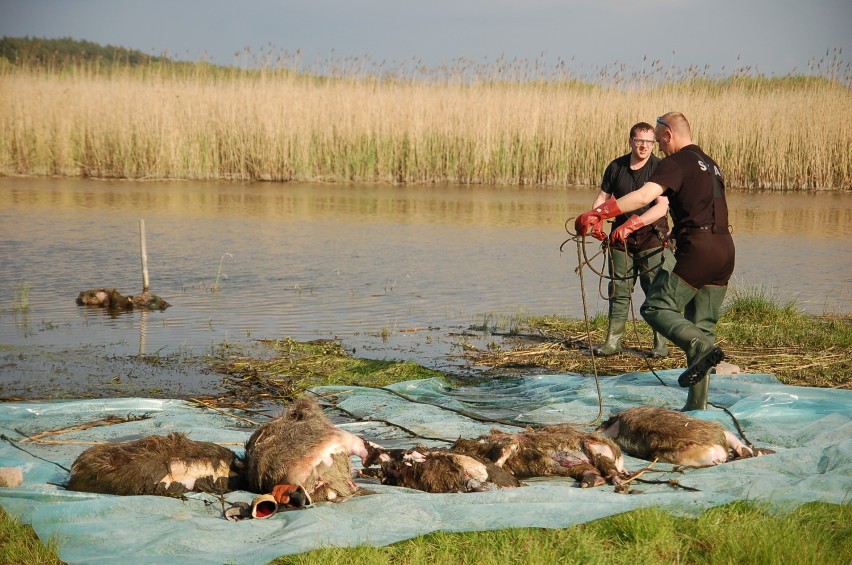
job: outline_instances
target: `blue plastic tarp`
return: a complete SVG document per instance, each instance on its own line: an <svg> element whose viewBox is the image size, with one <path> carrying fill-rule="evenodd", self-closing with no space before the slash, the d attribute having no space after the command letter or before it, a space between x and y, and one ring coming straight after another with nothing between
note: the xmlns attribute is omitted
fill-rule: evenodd
<svg viewBox="0 0 852 565"><path fill-rule="evenodd" d="M729 408L752 444L777 450L776 454L740 460L710 468L674 473L671 466L657 463L646 477L659 481L674 478L695 492L660 484L633 484L636 494L617 494L611 486L580 490L571 479L549 478L528 480L522 488L467 494L431 494L358 480L377 494L352 498L339 504L321 503L304 510L281 512L269 519L229 522L222 517L222 501L207 494L193 494L185 500L151 496L122 497L65 491L63 487L75 457L94 442L123 441L174 431L187 432L192 439L222 443L239 453L254 428L228 414L176 400L124 399L7 403L0 405L0 432L14 440L111 416L149 415L148 418L49 436L54 443L0 441L0 467L20 467L25 478L22 486L0 489L0 504L8 513L33 527L42 540L57 539L62 560L72 565L102 562L195 564L202 563L266 564L277 557L327 546L385 545L438 530L459 532L521 527L560 528L643 507L657 506L679 515L694 516L708 508L741 499L764 501L781 513L809 501L848 503L852 494L852 391L785 386L768 374L713 375L710 401ZM340 427L388 446L435 445L461 437L474 437L493 428L513 429L468 418L462 412L525 424L572 423L589 430L599 414L599 398L593 377L565 374L496 379L476 385L453 387L438 379L405 382L387 387L409 398L378 389L355 387L322 387L313 390L346 411L327 410ZM686 391L676 386L676 371L637 373L599 379L604 417L634 405L682 407ZM692 415L717 421L737 435L731 416L713 408ZM226 494L227 503L252 500L254 493L240 492ZM638 470L648 462L626 457L627 469ZM430 440L415 439L393 423Z"/></svg>

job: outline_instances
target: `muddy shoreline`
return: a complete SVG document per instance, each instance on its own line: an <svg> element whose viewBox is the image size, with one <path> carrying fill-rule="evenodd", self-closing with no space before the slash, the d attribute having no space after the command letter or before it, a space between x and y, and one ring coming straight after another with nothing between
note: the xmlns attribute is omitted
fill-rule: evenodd
<svg viewBox="0 0 852 565"><path fill-rule="evenodd" d="M12 401L134 397L186 399L199 398L221 398L234 395L233 388L227 385L228 375L216 369L224 359L236 353L258 359L273 354L259 339L237 344L222 345L220 350L201 356L182 353L117 356L110 345L87 345L79 348L59 349L54 347L24 346L5 347L0 349L0 402ZM428 340L416 335L404 336L390 343L379 336L359 336L358 340L342 340L348 353L355 357L372 359L410 361L445 373L454 378L464 379L481 375L487 368L477 366L463 355L466 349L484 347L486 341L493 340L488 336L456 327L439 333L431 332Z"/></svg>

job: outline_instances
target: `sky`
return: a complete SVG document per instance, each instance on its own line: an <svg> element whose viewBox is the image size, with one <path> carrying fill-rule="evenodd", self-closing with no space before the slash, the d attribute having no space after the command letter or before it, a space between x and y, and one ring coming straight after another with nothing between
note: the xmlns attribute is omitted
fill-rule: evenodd
<svg viewBox="0 0 852 565"><path fill-rule="evenodd" d="M368 56L373 63L414 61L432 68L464 59L488 64L501 57L553 64L560 59L575 70L600 69L616 65L645 70L656 59L669 68L707 67L711 74L726 74L739 67L772 76L808 71L809 63L826 59L826 51L841 49L839 60L845 64L852 54L852 0L313 0L0 0L0 36L57 38L67 37L132 48L154 55L166 54L176 59L230 64L300 50L302 63Z"/></svg>

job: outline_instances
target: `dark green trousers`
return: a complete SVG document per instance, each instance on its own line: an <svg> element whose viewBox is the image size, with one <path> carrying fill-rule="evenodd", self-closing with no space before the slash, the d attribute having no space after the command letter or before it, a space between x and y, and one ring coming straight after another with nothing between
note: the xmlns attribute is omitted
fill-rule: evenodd
<svg viewBox="0 0 852 565"><path fill-rule="evenodd" d="M688 364L692 361L691 357L694 352L694 339L698 339L711 345L715 342L715 327L721 312L721 307L727 291L727 286L718 286L708 285L696 290L677 276L667 270L659 270L647 294L646 299L640 309L641 315L651 327L686 352Z"/></svg>

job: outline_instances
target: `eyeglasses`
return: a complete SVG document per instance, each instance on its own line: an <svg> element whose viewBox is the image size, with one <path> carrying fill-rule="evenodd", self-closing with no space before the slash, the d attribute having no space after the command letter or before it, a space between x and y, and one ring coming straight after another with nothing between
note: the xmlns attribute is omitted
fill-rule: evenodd
<svg viewBox="0 0 852 565"><path fill-rule="evenodd" d="M634 137L635 138L631 138L632 141L635 145L640 146L646 145L647 146L652 146L657 142L654 140L642 139Z"/></svg>
<svg viewBox="0 0 852 565"><path fill-rule="evenodd" d="M672 130L671 126L664 121L661 117L659 117L656 119L656 123L668 128L671 130Z"/></svg>

